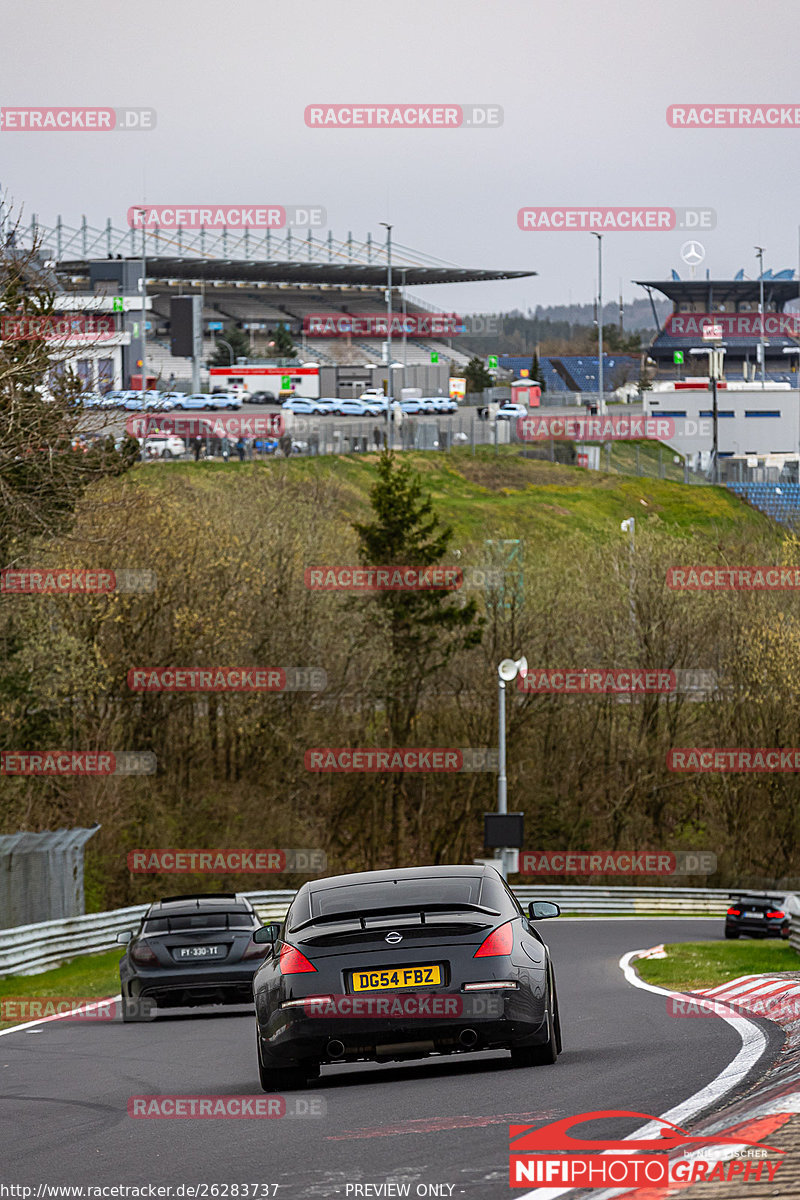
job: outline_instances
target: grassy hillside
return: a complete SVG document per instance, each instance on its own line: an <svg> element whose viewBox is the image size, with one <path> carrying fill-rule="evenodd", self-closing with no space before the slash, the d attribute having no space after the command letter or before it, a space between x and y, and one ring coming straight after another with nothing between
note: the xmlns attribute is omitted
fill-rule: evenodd
<svg viewBox="0 0 800 1200"><path fill-rule="evenodd" d="M491 531L491 535L549 541L569 534L583 534L592 540L619 539L619 522L628 517L683 534L690 532L760 531L762 536L773 524L723 487L697 486L649 477L585 469L523 457L517 447L479 448L474 456L468 446L445 453L406 453L430 490L441 516L453 524L456 534L471 540ZM212 490L241 487L242 477L254 471L285 472L294 479L333 476L341 491L345 519L363 515L374 476L375 454L367 454L243 463L152 463L136 474L151 487L168 475L182 474L193 487ZM645 448L651 469L654 449L649 445ZM615 446L615 467L622 461Z"/></svg>

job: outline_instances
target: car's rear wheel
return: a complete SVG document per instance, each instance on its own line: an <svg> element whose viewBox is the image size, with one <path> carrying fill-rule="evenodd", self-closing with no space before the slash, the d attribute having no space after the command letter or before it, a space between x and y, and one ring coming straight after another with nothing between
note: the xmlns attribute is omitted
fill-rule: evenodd
<svg viewBox="0 0 800 1200"><path fill-rule="evenodd" d="M554 1064L557 1060L558 1054L561 1048L560 1027L560 1019L554 993L551 989L550 997L551 1002L548 1008L548 1038L544 1043L532 1046L518 1047L511 1047L512 1064L516 1067L528 1067Z"/></svg>
<svg viewBox="0 0 800 1200"><path fill-rule="evenodd" d="M258 1067L260 1085L265 1092L270 1093L299 1089L306 1087L307 1073L303 1068L272 1067L263 1061L261 1038L257 1027L256 1032Z"/></svg>

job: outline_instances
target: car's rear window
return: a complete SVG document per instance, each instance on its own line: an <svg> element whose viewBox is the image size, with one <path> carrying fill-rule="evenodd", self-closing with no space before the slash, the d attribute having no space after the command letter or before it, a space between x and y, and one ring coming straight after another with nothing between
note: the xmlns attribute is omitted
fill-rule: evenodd
<svg viewBox="0 0 800 1200"><path fill-rule="evenodd" d="M393 906L419 904L423 908L426 904L463 903L478 904L480 900L482 876L453 876L444 877L419 878L346 885L311 892L311 917L324 916L331 913L358 913L362 915L375 910Z"/></svg>
<svg viewBox="0 0 800 1200"><path fill-rule="evenodd" d="M147 935L183 932L197 930L233 928L251 928L255 921L248 912L210 912L208 913L196 913L166 917L149 918L144 922L143 933Z"/></svg>

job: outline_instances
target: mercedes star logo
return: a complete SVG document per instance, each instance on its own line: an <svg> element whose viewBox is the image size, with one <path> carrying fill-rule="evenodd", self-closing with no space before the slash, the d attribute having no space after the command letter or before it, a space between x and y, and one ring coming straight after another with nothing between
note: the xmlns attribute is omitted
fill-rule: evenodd
<svg viewBox="0 0 800 1200"><path fill-rule="evenodd" d="M399 932L393 931L386 935L385 940L387 943L396 944L402 941L402 936Z"/></svg>
<svg viewBox="0 0 800 1200"><path fill-rule="evenodd" d="M696 265L703 261L705 257L705 249L698 241L691 240L684 243L680 252L682 260L688 265Z"/></svg>

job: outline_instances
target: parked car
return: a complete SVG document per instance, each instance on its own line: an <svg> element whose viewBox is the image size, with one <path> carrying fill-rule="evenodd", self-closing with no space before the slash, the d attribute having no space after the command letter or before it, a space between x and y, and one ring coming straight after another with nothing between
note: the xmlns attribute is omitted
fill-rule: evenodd
<svg viewBox="0 0 800 1200"><path fill-rule="evenodd" d="M379 405L358 399L343 399L338 401L338 413L343 416L369 417L381 415L383 411Z"/></svg>
<svg viewBox="0 0 800 1200"><path fill-rule="evenodd" d="M225 409L235 411L241 409L241 399L239 394L234 392L213 392L209 398L211 406L220 410Z"/></svg>
<svg viewBox="0 0 800 1200"><path fill-rule="evenodd" d="M272 404L276 403L276 397L274 393L270 391L261 390L249 394L245 398L245 403L256 404Z"/></svg>
<svg viewBox="0 0 800 1200"><path fill-rule="evenodd" d="M176 407L176 402L165 393L148 393L145 397L145 410L170 411Z"/></svg>
<svg viewBox="0 0 800 1200"><path fill-rule="evenodd" d="M335 397L320 397L315 402L327 413L333 415L338 415L340 411L340 407L341 401Z"/></svg>
<svg viewBox="0 0 800 1200"><path fill-rule="evenodd" d="M359 399L365 401L369 401L386 397L385 396L384 388L367 388L360 394Z"/></svg>
<svg viewBox="0 0 800 1200"><path fill-rule="evenodd" d="M169 897L150 905L136 931L125 931L117 935L117 941L126 944L126 951L120 962L120 975L123 1021L140 1019L143 1003L148 1001L161 1007L252 1002L252 977L269 949L255 943L252 936L261 923L252 905L242 894L219 893Z"/></svg>
<svg viewBox="0 0 800 1200"><path fill-rule="evenodd" d="M536 921L560 914L558 904L533 900L526 913L493 866L452 865L363 872L309 881L297 891L283 924L271 923L256 931L253 940L271 950L254 975L259 1080L267 1092L302 1086L319 1075L321 1064L414 1059L424 1056L508 1049L515 1067L554 1064L562 1044L554 969L548 949L537 930Z"/></svg>
<svg viewBox="0 0 800 1200"><path fill-rule="evenodd" d="M499 406L495 419L508 419L529 416L529 412L526 406L515 403L506 402Z"/></svg>
<svg viewBox="0 0 800 1200"><path fill-rule="evenodd" d="M186 451L186 445L183 439L175 435L154 433L145 439L137 439L144 450L146 456L167 459L182 457Z"/></svg>
<svg viewBox="0 0 800 1200"><path fill-rule="evenodd" d="M730 905L726 913L724 933L726 939L738 939L741 935L761 938L774 937L788 939L790 928L790 915L787 909L790 898L784 894L778 895L730 893Z"/></svg>
<svg viewBox="0 0 800 1200"><path fill-rule="evenodd" d="M300 414L323 415L326 411L323 407L318 404L316 400L303 397L292 397L283 402L282 409L289 412Z"/></svg>
<svg viewBox="0 0 800 1200"><path fill-rule="evenodd" d="M214 399L209 393L194 393L182 396L181 400L174 406L179 409L189 410L202 409L211 411L215 408Z"/></svg>

